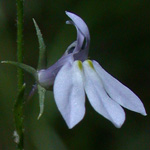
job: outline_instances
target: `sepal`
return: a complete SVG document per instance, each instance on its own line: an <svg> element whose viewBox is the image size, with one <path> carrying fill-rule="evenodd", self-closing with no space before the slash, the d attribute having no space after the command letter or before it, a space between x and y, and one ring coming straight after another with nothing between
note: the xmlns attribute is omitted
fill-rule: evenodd
<svg viewBox="0 0 150 150"><path fill-rule="evenodd" d="M37 71L32 67L25 64L12 61L1 61L1 63L6 64L10 64L20 68L24 70L29 73L37 80Z"/></svg>
<svg viewBox="0 0 150 150"><path fill-rule="evenodd" d="M36 31L39 44L39 54L38 67L37 68L38 70L46 68L47 63L46 54L46 48L43 37L42 38L42 34L35 20L33 18L33 20L35 27Z"/></svg>
<svg viewBox="0 0 150 150"><path fill-rule="evenodd" d="M40 118L42 115L44 111L44 103L45 97L46 89L39 85L38 86L39 102L40 110L40 111L39 115L37 119L41 119Z"/></svg>

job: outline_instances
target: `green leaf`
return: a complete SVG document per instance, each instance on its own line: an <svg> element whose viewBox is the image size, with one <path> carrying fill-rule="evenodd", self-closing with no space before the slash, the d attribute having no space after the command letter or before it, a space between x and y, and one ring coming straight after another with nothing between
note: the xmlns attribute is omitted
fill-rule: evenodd
<svg viewBox="0 0 150 150"><path fill-rule="evenodd" d="M37 67L38 70L43 69L45 68L47 64L46 63L46 48L42 35L40 30L35 20L33 18L33 20L35 27L38 39L39 45L39 55L38 68Z"/></svg>
<svg viewBox="0 0 150 150"><path fill-rule="evenodd" d="M24 97L24 93L26 85L24 83L23 85L19 92L16 100L14 104L14 110L13 108L14 118L16 130L14 135L16 139L14 140L19 143L20 142L20 143L24 141L20 141L22 139L23 133L24 132L23 129L23 111Z"/></svg>
<svg viewBox="0 0 150 150"><path fill-rule="evenodd" d="M35 77L36 81L37 79L37 71L32 67L25 64L12 61L1 61L1 63L14 65L15 66L20 68L26 71Z"/></svg>
<svg viewBox="0 0 150 150"><path fill-rule="evenodd" d="M44 101L45 97L46 89L39 85L38 86L39 100L40 112L38 118L39 120L42 115L44 110Z"/></svg>

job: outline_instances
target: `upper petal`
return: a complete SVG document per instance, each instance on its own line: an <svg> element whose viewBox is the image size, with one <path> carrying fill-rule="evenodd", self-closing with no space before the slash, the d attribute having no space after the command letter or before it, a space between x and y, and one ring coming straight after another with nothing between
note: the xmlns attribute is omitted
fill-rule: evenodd
<svg viewBox="0 0 150 150"><path fill-rule="evenodd" d="M77 33L77 41L75 47L73 51L73 53L76 53L80 51L82 47L84 40L84 34L83 36L82 32L80 32L79 28L73 23L75 22L70 21L66 21L67 24L72 24L76 27Z"/></svg>
<svg viewBox="0 0 150 150"><path fill-rule="evenodd" d="M91 61L88 60L83 62L85 78L85 90L89 100L94 109L103 116L109 120L117 127L121 127L125 120L125 115L124 111L119 104L118 104L109 97L106 92L104 88L101 80L97 74L95 70Z"/></svg>
<svg viewBox="0 0 150 150"><path fill-rule="evenodd" d="M54 85L54 95L57 106L67 124L69 128L71 128L75 126L79 121L81 121L84 116L85 112L85 94L83 84L83 80L82 65L80 61L77 61L72 64L66 63L68 64L64 65L58 73L55 80Z"/></svg>
<svg viewBox="0 0 150 150"><path fill-rule="evenodd" d="M69 16L67 17L70 17L76 26L80 31L86 38L90 39L89 31L87 25L85 23L80 17L73 13L65 11L67 12L65 13Z"/></svg>
<svg viewBox="0 0 150 150"><path fill-rule="evenodd" d="M88 54L89 47L90 41L90 36L88 28L85 22L78 16L72 13L66 11L66 14L69 15L67 16L71 18L73 22L68 21L70 22L68 23L72 23L77 29L77 44L75 48L75 51L78 52L82 50L84 50L84 55L81 56L85 56L86 57L82 60L85 60L87 58ZM84 42L83 44L84 40L83 42L83 35L85 38L85 44L83 48L83 46ZM77 59L78 56L77 54L75 59ZM81 55L81 54L80 53L79 57Z"/></svg>
<svg viewBox="0 0 150 150"><path fill-rule="evenodd" d="M124 107L128 109L142 114L142 115L146 115L146 112L142 102L141 101L130 89L123 85L123 84L113 77L108 73L95 61L93 61L93 64L96 71L102 80L104 87L111 98L118 103Z"/></svg>

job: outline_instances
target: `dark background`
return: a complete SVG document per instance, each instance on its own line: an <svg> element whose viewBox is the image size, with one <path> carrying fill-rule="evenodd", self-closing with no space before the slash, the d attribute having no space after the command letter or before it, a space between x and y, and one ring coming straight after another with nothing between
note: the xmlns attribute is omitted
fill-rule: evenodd
<svg viewBox="0 0 150 150"><path fill-rule="evenodd" d="M89 57L98 61L107 71L126 85L140 97L145 106L148 116L144 117L142 115L126 110L126 120L121 129L117 129L108 121L94 111L86 100L86 114L83 120L75 127L71 130L68 129L57 108L54 100L52 92L47 92L45 103L45 110L43 115L38 122L37 118L39 111L37 92L32 99L25 104L25 150L99 150L150 150L150 121L149 117L150 109L150 28L150 1L142 0L81 0L33 0L25 0L24 19L24 63L36 67L38 59L38 43L32 18L35 18L42 32L47 48L49 65L57 61L64 52L68 45L76 39L76 31L74 27L64 24L68 18L65 14L65 10L73 12L77 14L85 20L90 30L91 38L90 52ZM16 68L13 66L0 64L0 150L15 150L15 145L13 141L13 133L14 129L12 112L13 104L17 94L17 87ZM15 0L0 0L0 60L12 60L16 61L16 5ZM25 81L27 85L25 97L27 97L34 83L34 79L29 74L25 73Z"/></svg>

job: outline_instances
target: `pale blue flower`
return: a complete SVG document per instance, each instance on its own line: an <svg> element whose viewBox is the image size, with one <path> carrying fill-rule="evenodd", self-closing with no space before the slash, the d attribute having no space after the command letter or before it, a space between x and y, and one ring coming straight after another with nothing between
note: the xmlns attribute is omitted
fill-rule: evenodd
<svg viewBox="0 0 150 150"><path fill-rule="evenodd" d="M38 71L38 81L41 86L49 90L53 86L54 93L54 97L58 108L60 112L67 124L69 128L72 128L78 123L82 120L85 114L85 93L88 98L90 103L95 110L104 117L112 122L116 127L120 128L125 120L125 113L122 107L126 108L132 111L146 115L145 109L140 99L129 89L108 73L101 67L99 63L93 60L87 60L90 41L90 36L88 28L84 21L78 16L69 12L65 13L70 17L72 21L67 21L67 23L72 24L76 27L77 31L77 41L73 42L68 48L62 57L53 65L47 69Z"/></svg>

